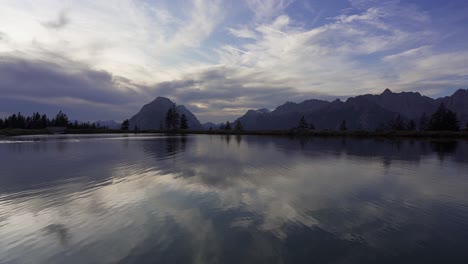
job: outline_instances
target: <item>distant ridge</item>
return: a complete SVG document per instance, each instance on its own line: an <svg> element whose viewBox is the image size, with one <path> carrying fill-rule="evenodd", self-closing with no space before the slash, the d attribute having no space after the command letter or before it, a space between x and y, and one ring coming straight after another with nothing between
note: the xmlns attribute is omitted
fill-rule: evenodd
<svg viewBox="0 0 468 264"><path fill-rule="evenodd" d="M100 121L96 121L93 123L101 127L107 127L109 129L120 129L121 125L113 120L107 120L103 121L99 120Z"/></svg>
<svg viewBox="0 0 468 264"><path fill-rule="evenodd" d="M149 103L143 106L141 110L131 118L129 119L130 125L131 130L136 126L140 129L158 129L165 126L165 118L168 110L174 103L170 99L163 97L157 97L156 99ZM203 128L196 116L191 112L183 105L177 105L177 110L180 115L185 114L187 118L187 122L189 129L202 130Z"/></svg>
<svg viewBox="0 0 468 264"><path fill-rule="evenodd" d="M205 130L209 130L210 128L213 129L218 129L219 125L215 124L211 122L206 122L208 123L203 123L202 125Z"/></svg>
<svg viewBox="0 0 468 264"><path fill-rule="evenodd" d="M344 102L338 99L332 102L314 99L304 101L300 103L287 102L279 106L273 111L248 110L245 114L237 119L242 123L244 128L248 130L281 130L293 128L297 125L301 117L304 116L308 123L312 123L318 129L337 129L341 122L345 119L348 129L355 130L372 130L378 128L387 123L399 113L405 119L415 121L417 124L424 113L428 116L434 112L441 103L445 104L447 108L455 112L462 125L468 122L468 90L464 89L460 89L450 96L434 99L420 94L416 92L406 92L394 93L389 89L385 89L382 93L377 95L367 94L349 98Z"/></svg>

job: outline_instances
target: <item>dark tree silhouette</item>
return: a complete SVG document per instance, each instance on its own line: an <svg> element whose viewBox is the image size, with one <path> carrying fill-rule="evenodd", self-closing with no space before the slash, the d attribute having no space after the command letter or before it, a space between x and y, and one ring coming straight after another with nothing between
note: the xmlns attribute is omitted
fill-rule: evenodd
<svg viewBox="0 0 468 264"><path fill-rule="evenodd" d="M398 115L391 120L390 119L389 126L391 130L399 131L404 130L405 130L406 126L404 121L401 115L399 113Z"/></svg>
<svg viewBox="0 0 468 264"><path fill-rule="evenodd" d="M316 129L314 124L311 122L309 125L309 129L311 130L315 130Z"/></svg>
<svg viewBox="0 0 468 264"><path fill-rule="evenodd" d="M343 120L340 125L340 130L342 131L346 131L347 129L346 120Z"/></svg>
<svg viewBox="0 0 468 264"><path fill-rule="evenodd" d="M420 131L424 131L428 129L428 119L426 115L426 113L423 113L420 118L419 121L419 129Z"/></svg>
<svg viewBox="0 0 468 264"><path fill-rule="evenodd" d="M307 130L309 127L308 123L306 121L304 116L303 115L299 121L298 126L297 128L301 130Z"/></svg>
<svg viewBox="0 0 468 264"><path fill-rule="evenodd" d="M235 130L237 131L241 131L245 130L243 128L242 122L241 124L240 120L237 120L235 124Z"/></svg>
<svg viewBox="0 0 468 264"><path fill-rule="evenodd" d="M172 122L173 114L173 109L174 108L170 107L167 112L166 114L165 121L166 130L167 128L168 130L172 128L172 124L173 120Z"/></svg>
<svg viewBox="0 0 468 264"><path fill-rule="evenodd" d="M232 129L231 125L229 121L227 121L224 128L226 130L231 130Z"/></svg>
<svg viewBox="0 0 468 264"><path fill-rule="evenodd" d="M58 114L56 116L53 123L54 126L62 127L66 127L68 124L69 123L67 115L65 114L60 110Z"/></svg>
<svg viewBox="0 0 468 264"><path fill-rule="evenodd" d="M458 131L459 129L459 122L455 113L450 110L446 108L444 103L441 103L437 111L432 114L429 123L429 130L434 131Z"/></svg>
<svg viewBox="0 0 468 264"><path fill-rule="evenodd" d="M121 125L121 130L128 130L130 125L129 122L129 120L127 119L123 121Z"/></svg>
<svg viewBox="0 0 468 264"><path fill-rule="evenodd" d="M465 130L467 130L468 132L468 120L465 126Z"/></svg>
<svg viewBox="0 0 468 264"><path fill-rule="evenodd" d="M49 121L46 115L44 113L41 117L40 124L41 124L41 128L46 128L48 125Z"/></svg>
<svg viewBox="0 0 468 264"><path fill-rule="evenodd" d="M185 114L182 114L180 120L180 129L185 129L183 130L190 128L188 127L187 118Z"/></svg>
<svg viewBox="0 0 468 264"><path fill-rule="evenodd" d="M26 118L19 112L17 116L17 118L16 123L17 127L22 129L26 128Z"/></svg>
<svg viewBox="0 0 468 264"><path fill-rule="evenodd" d="M407 126L407 130L412 131L416 130L416 125L415 121L411 119L408 123Z"/></svg>
<svg viewBox="0 0 468 264"><path fill-rule="evenodd" d="M180 118L179 114L176 107L176 106L175 102L169 109L166 114L165 123L166 121L166 129L171 129L175 130L179 128Z"/></svg>
<svg viewBox="0 0 468 264"><path fill-rule="evenodd" d="M7 117L4 119L0 118L1 122L0 128L9 128L32 129L40 129L45 128L48 126L53 126L56 124L48 119L46 115L42 115L42 116L38 113L34 113L30 116L23 116L20 112ZM67 117L62 113L61 117ZM68 122L68 118L66 118L65 121ZM67 126L67 124L64 125ZM55 123L55 118L54 121Z"/></svg>
<svg viewBox="0 0 468 264"><path fill-rule="evenodd" d="M98 125L87 122L86 123L70 122L66 114L61 111L50 121L45 114L41 116L37 111L30 116L24 116L20 113L14 114L4 119L0 119L0 128L8 128L31 129L42 129L46 128L50 126L58 126L65 127L68 129L88 129L105 128Z"/></svg>

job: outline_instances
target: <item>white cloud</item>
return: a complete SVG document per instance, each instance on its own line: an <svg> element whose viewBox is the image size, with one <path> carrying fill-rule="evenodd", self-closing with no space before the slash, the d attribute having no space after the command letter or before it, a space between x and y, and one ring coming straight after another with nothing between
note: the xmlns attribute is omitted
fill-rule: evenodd
<svg viewBox="0 0 468 264"><path fill-rule="evenodd" d="M229 33L236 37L241 38L251 39L255 39L256 37L256 33L253 31L245 27L243 28L236 29L234 28L228 28Z"/></svg>
<svg viewBox="0 0 468 264"><path fill-rule="evenodd" d="M198 65L204 63L186 56L187 50L200 48L202 44L210 35L222 18L219 0L207 1L194 0L177 14L172 14L162 3L157 6L146 4L140 1L124 0L114 1L111 6L107 1L91 1L67 2L55 0L32 2L27 4L23 1L13 1L0 7L0 30L13 39L8 43L0 43L0 52L21 52L44 57L50 52L59 53L78 61L82 61L97 69L106 70L125 77L149 83L177 78L181 69L188 68L187 64ZM57 26L63 27L61 31L53 30Z"/></svg>
<svg viewBox="0 0 468 264"><path fill-rule="evenodd" d="M341 96L379 91L385 87L391 87L396 90L410 88L395 76L404 76L398 67L389 62L390 58L396 59L398 55L387 55L395 52L399 54L402 50L413 49L432 42L437 37L436 33L431 31L429 26L430 18L426 13L413 6L392 1L381 3L368 1L353 2L355 9L347 11L343 14L331 19L329 23L319 27L308 29L295 22L288 15L275 13L276 18L270 22L257 24L242 30L247 32L256 31L255 38L246 44L222 50L221 62L233 66L238 65L244 72L269 74L271 82L267 84L272 86L280 80L284 80L282 86L293 87L303 92L311 91ZM447 64L445 75L451 71L449 64ZM276 2L276 6L285 6L280 2ZM428 62L420 62L427 66L432 64ZM240 33L237 37L244 37Z"/></svg>
<svg viewBox="0 0 468 264"><path fill-rule="evenodd" d="M256 20L261 21L268 20L282 13L293 1L291 0L246 0L248 7L254 12Z"/></svg>

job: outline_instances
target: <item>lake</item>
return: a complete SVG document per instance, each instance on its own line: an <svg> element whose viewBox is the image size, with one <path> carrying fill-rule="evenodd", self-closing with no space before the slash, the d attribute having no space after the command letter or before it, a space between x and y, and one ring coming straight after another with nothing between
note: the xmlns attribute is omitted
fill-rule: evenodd
<svg viewBox="0 0 468 264"><path fill-rule="evenodd" d="M65 135L0 138L0 263L468 263L468 141L319 138L298 138L255 136L198 135L175 136L140 135Z"/></svg>

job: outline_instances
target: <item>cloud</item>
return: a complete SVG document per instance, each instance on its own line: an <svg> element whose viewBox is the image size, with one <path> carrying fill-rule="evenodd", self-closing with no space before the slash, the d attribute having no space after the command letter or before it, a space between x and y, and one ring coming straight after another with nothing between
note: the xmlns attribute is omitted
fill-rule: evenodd
<svg viewBox="0 0 468 264"><path fill-rule="evenodd" d="M70 22L70 20L65 11L61 11L59 14L57 19L41 23L43 26L49 28L58 30L63 28L69 24Z"/></svg>
<svg viewBox="0 0 468 264"><path fill-rule="evenodd" d="M68 2L51 0L44 2L27 4L20 0L0 7L0 54L4 57L12 56L33 65L34 79L43 84L50 81L49 93L29 95L23 80L18 81L16 93L9 87L7 96L45 102L48 95L57 94L76 105L85 103L114 105L125 104L120 110L127 109L132 115L136 105L141 106L157 96L166 96L195 110L203 121L216 121L234 118L251 108L273 108L287 101L301 101L315 97L328 99L341 98L364 93L376 93L387 87L395 91L406 90L418 90L427 95L445 94L448 87L466 87L468 83L465 73L466 48L461 44L456 47L446 38L465 31L459 27L452 31L446 27L441 31L435 26L434 14L415 5L400 1L352 0L346 9L323 13L314 11L315 16L310 18L311 6L286 0L248 0L244 3L231 4L229 12L222 11L225 4L219 0L192 0L181 5L172 1L141 1L123 0L110 7L106 1L90 1ZM83 91L61 88L68 85L65 80L86 87ZM2 74L14 88L16 81ZM325 6L316 4L314 10L325 10ZM69 23L68 13L60 10L70 10L73 20ZM50 28L38 21L48 21ZM305 9L306 14L294 14ZM12 76L20 72L18 66ZM98 119L111 119L99 115ZM55 26L61 30L49 30ZM41 79L38 74L48 76Z"/></svg>
<svg viewBox="0 0 468 264"><path fill-rule="evenodd" d="M168 0L152 4L141 1L123 0L110 7L106 1L91 1L69 2L52 0L44 3L32 3L28 5L21 1L0 8L0 22L3 32L9 35L15 41L0 46L0 51L12 52L18 50L29 55L46 60L51 58L42 56L47 53L55 53L87 64L94 69L107 71L117 75L143 83L151 83L179 78L181 69L196 67L207 63L196 55L198 50L202 50L205 42L222 19L223 14L219 0L202 1L198 0L189 1L182 8L172 9ZM56 16L55 10L71 10L73 17L73 23L69 23L68 13L62 11L57 20L49 21L50 17ZM60 28L60 32L50 32L50 28ZM37 21L47 21L41 24Z"/></svg>
<svg viewBox="0 0 468 264"><path fill-rule="evenodd" d="M22 101L45 105L52 105L62 109L71 108L76 111L71 114L76 116L80 109L85 107L94 109L96 114L95 118L100 118L99 113L103 111L107 114L112 111L116 112L115 117L119 118L123 117L123 112L127 115L131 108L135 111L133 104L146 98L147 87L137 86L129 81L104 71L98 71L90 69L85 65L72 61L65 61L56 62L37 60L33 60L12 56L0 56L0 90L4 99ZM10 109L14 112L21 110L27 113L42 109Z"/></svg>
<svg viewBox="0 0 468 264"><path fill-rule="evenodd" d="M234 29L236 28L228 28L229 33L236 37L241 38L252 39L256 39L256 34L255 32L244 27L245 28Z"/></svg>
<svg viewBox="0 0 468 264"><path fill-rule="evenodd" d="M412 5L394 1L352 1L352 8L335 17L331 18L324 25L308 29L284 13L277 14L276 18L268 22L252 25L248 27L239 27L242 31L230 30L231 34L243 39L247 32L255 32L249 34L251 41L233 47L229 46L218 50L221 63L239 68L244 71L261 72L275 79L281 78L288 79L287 87L293 87L302 92L311 91L342 96L379 91L385 87L391 87L395 90L412 89L408 82L400 79L405 73L400 66L389 62L390 57L423 46L428 46L439 37L439 33L431 30L429 14ZM450 72L451 64L444 64L444 75ZM454 52L452 56L460 55L464 52ZM436 50L430 50L430 55L436 54ZM459 84L466 83L466 80L460 80ZM448 52L440 52L442 57ZM439 89L447 88L441 85ZM424 65L431 65L427 61Z"/></svg>
<svg viewBox="0 0 468 264"><path fill-rule="evenodd" d="M261 21L268 20L284 12L284 10L294 1L290 0L246 0L248 7L254 12L256 20Z"/></svg>
<svg viewBox="0 0 468 264"><path fill-rule="evenodd" d="M302 92L290 85L290 80L274 78L268 73L257 71L250 71L236 67L216 66L188 74L181 80L170 82L166 82L159 84L154 87L154 93L166 96L174 100L180 104L184 104L198 116L203 121L213 121L218 122L227 119L232 120L243 114L248 110L254 108L273 108L285 102L285 97L287 100L302 101L306 98L319 98L328 99L335 98L325 93L322 94L314 92Z"/></svg>

